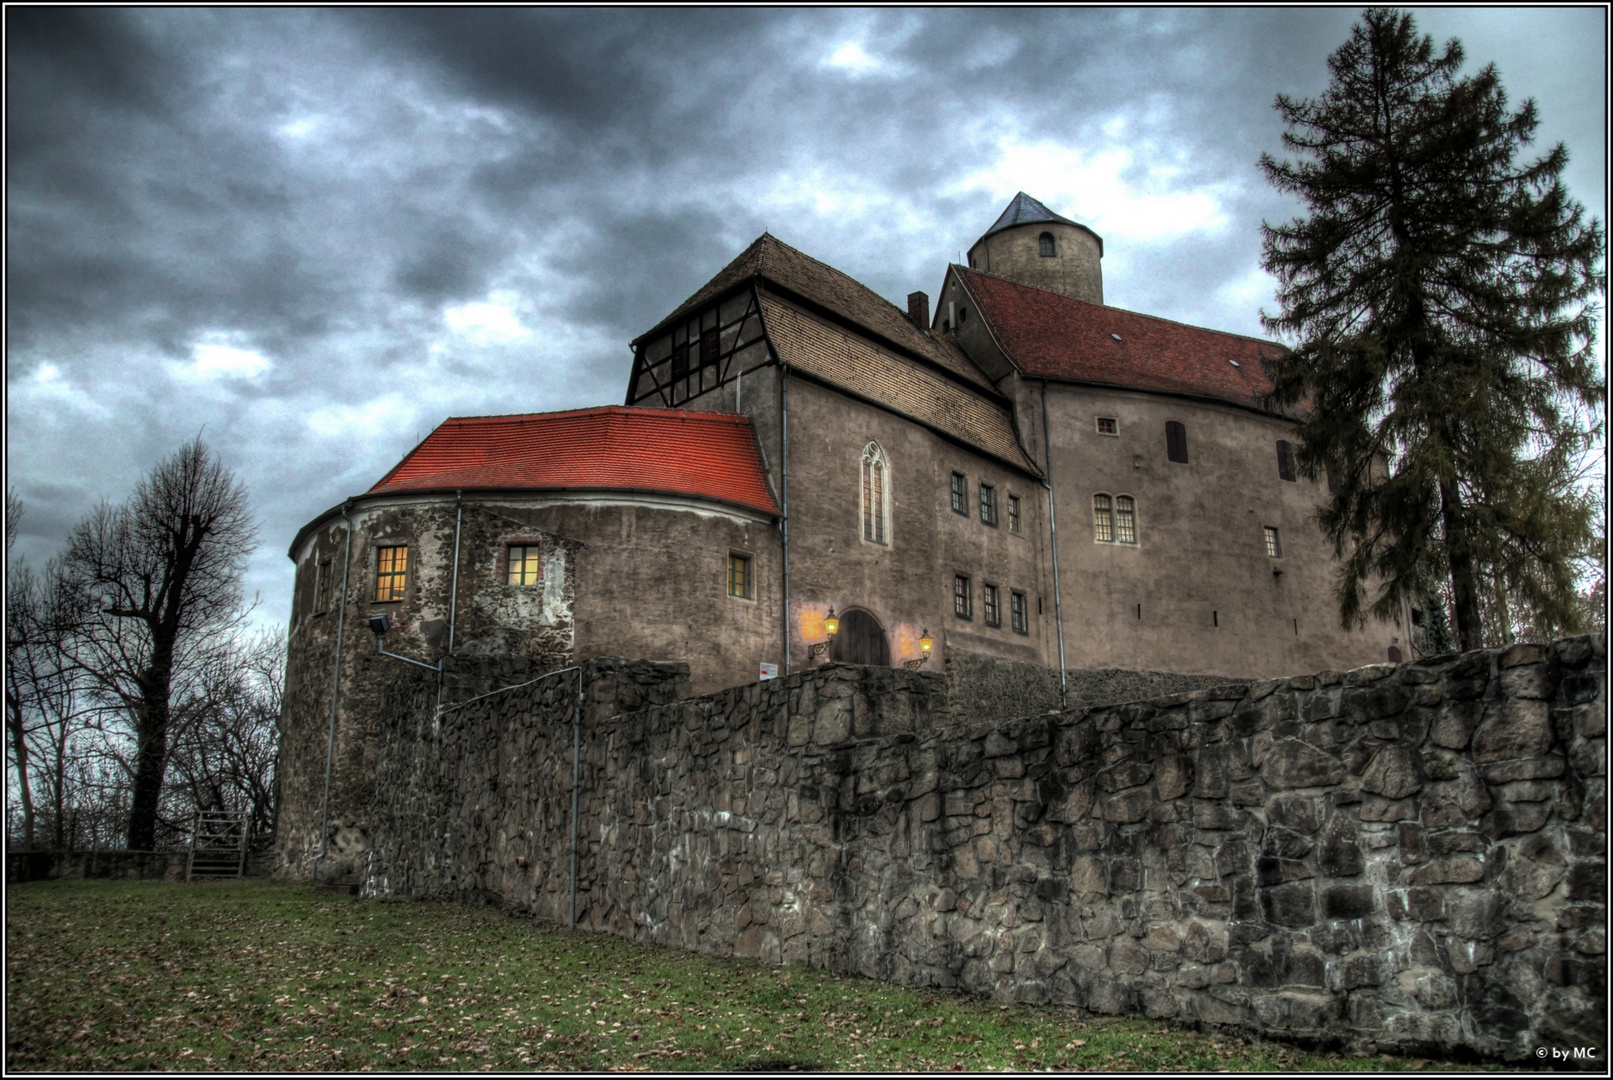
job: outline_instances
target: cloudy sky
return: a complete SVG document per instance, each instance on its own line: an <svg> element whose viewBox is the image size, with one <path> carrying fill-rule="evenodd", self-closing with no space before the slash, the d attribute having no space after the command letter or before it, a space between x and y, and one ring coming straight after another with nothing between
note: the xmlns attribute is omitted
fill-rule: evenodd
<svg viewBox="0 0 1613 1080"><path fill-rule="evenodd" d="M765 229L900 303L910 290L937 291L943 274L1021 188L1105 236L1105 299L1115 306L1256 335L1274 285L1259 269L1259 225L1299 211L1268 188L1255 164L1261 151L1282 152L1274 95L1317 95L1326 85L1325 57L1347 38L1356 9L716 10L41 9L7 8L7 481L27 504L17 554L42 562L98 499L122 500L145 471L199 430L251 489L264 541L248 573L264 626L284 623L293 573L285 551L300 524L374 482L444 417L620 404L631 358L626 343L670 311ZM1600 215L1605 204L1606 13L1600 8L1508 10L1414 9L1425 33L1463 41L1471 70L1494 61L1513 100L1537 99L1541 144L1568 144L1570 193Z"/></svg>

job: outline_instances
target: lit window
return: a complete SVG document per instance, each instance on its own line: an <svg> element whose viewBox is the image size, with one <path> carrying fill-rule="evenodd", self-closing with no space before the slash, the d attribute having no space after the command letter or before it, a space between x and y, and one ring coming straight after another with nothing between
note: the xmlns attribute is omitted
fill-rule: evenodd
<svg viewBox="0 0 1613 1080"><path fill-rule="evenodd" d="M1000 591L997 585L985 584L983 588L983 614L985 624L991 626L1000 626L1001 622L1000 613Z"/></svg>
<svg viewBox="0 0 1613 1080"><path fill-rule="evenodd" d="M374 596L374 602L401 601L404 597L407 567L407 546L388 546L377 548L376 586Z"/></svg>
<svg viewBox="0 0 1613 1080"><path fill-rule="evenodd" d="M884 455L877 444L871 442L866 446L862 459L863 505L863 539L884 545L887 541L886 528L886 497L887 471Z"/></svg>
<svg viewBox="0 0 1613 1080"><path fill-rule="evenodd" d="M1179 463L1188 463L1187 439L1184 425L1176 421L1166 422L1167 452L1168 461Z"/></svg>
<svg viewBox="0 0 1613 1080"><path fill-rule="evenodd" d="M980 515L982 522L994 527L998 524L995 490L993 486L983 483L979 485Z"/></svg>
<svg viewBox="0 0 1613 1080"><path fill-rule="evenodd" d="M1295 481L1295 476L1291 444L1286 441L1278 441L1276 444L1278 461L1279 475L1282 480L1289 481Z"/></svg>
<svg viewBox="0 0 1613 1080"><path fill-rule="evenodd" d="M1016 632L1024 634L1028 632L1028 608L1026 594L1018 591L1011 591L1011 613L1012 629Z"/></svg>
<svg viewBox="0 0 1613 1080"><path fill-rule="evenodd" d="M1267 556L1274 558L1282 557L1281 547L1278 527L1264 526L1264 538Z"/></svg>
<svg viewBox="0 0 1613 1080"><path fill-rule="evenodd" d="M539 545L510 546L508 554L507 585L534 585L542 583L542 549Z"/></svg>
<svg viewBox="0 0 1613 1080"><path fill-rule="evenodd" d="M1008 498L1008 515L1010 531L1017 534L1022 531L1020 504L1020 497L1011 495Z"/></svg>
<svg viewBox="0 0 1613 1080"><path fill-rule="evenodd" d="M954 597L955 613L958 617L968 619L972 617L972 603L971 580L968 575L955 575L954 584Z"/></svg>
<svg viewBox="0 0 1613 1080"><path fill-rule="evenodd" d="M1051 233L1045 232L1040 235L1038 240L1039 246L1039 255L1042 257L1052 257L1056 256L1055 241Z"/></svg>
<svg viewBox="0 0 1613 1080"><path fill-rule="evenodd" d="M1097 542L1110 543L1114 541L1112 500L1110 496L1103 494L1094 495L1094 506L1095 538Z"/></svg>
<svg viewBox="0 0 1613 1080"><path fill-rule="evenodd" d="M731 553L728 560L728 596L747 598L751 597L751 560L747 556Z"/></svg>
<svg viewBox="0 0 1613 1080"><path fill-rule="evenodd" d="M951 475L951 503L953 511L964 515L968 515L967 496L967 482L964 475L954 471Z"/></svg>
<svg viewBox="0 0 1613 1080"><path fill-rule="evenodd" d="M1137 544L1135 518L1135 503L1133 498L1128 496L1117 496L1115 502L1115 524L1116 542L1126 544Z"/></svg>
<svg viewBox="0 0 1613 1080"><path fill-rule="evenodd" d="M315 614L321 614L327 612L330 607L333 579L333 561L327 560L319 564L316 589Z"/></svg>
<svg viewBox="0 0 1613 1080"><path fill-rule="evenodd" d="M1097 424L1097 433L1101 435L1108 435L1113 436L1118 434L1118 424L1116 418L1108 417L1098 417L1096 422Z"/></svg>

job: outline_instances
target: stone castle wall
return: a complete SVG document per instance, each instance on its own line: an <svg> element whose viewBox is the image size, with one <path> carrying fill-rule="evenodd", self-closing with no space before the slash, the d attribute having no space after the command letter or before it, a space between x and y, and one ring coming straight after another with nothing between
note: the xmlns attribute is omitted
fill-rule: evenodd
<svg viewBox="0 0 1613 1080"><path fill-rule="evenodd" d="M1533 1060L1536 1045L1600 1045L1605 1018L1606 659L1601 639L1584 638L1204 691L1002 722L957 721L941 675L840 665L679 702L681 666L594 660L583 670L577 924L705 952L793 961L920 986L960 987L1004 1001L1045 1002L1214 1024L1345 1045ZM435 717L429 680L397 689L383 718L368 894L494 899L560 921L569 917L574 672L503 692Z"/></svg>

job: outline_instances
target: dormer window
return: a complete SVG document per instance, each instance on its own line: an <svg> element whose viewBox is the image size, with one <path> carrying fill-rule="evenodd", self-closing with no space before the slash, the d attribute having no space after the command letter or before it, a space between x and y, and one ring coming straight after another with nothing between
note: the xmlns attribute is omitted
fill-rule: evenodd
<svg viewBox="0 0 1613 1080"><path fill-rule="evenodd" d="M1039 245L1039 255L1042 257L1055 257L1056 251L1054 238L1050 232L1043 232L1039 237L1038 241Z"/></svg>

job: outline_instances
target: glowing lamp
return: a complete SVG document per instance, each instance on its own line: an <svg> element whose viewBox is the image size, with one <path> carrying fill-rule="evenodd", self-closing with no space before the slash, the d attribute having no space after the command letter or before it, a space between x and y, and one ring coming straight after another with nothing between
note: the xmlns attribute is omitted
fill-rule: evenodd
<svg viewBox="0 0 1613 1080"><path fill-rule="evenodd" d="M922 653L928 656L933 648L933 641L926 626L923 632L919 643Z"/></svg>
<svg viewBox="0 0 1613 1080"><path fill-rule="evenodd" d="M832 606L824 622L825 632L832 637L838 632L839 621L834 612Z"/></svg>

